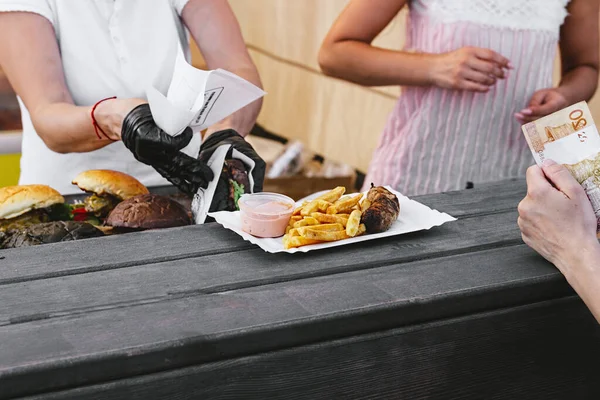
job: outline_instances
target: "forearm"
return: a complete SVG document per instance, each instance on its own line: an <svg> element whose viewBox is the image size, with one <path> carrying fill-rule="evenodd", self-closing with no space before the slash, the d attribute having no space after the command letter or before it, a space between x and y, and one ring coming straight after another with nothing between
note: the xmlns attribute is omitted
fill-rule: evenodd
<svg viewBox="0 0 600 400"><path fill-rule="evenodd" d="M90 116L91 107L81 107L66 103L53 103L31 112L32 121L37 133L51 150L61 153L87 152L99 149L113 142L106 138L100 139L96 136Z"/></svg>
<svg viewBox="0 0 600 400"><path fill-rule="evenodd" d="M562 78L558 89L567 100L568 104L573 104L583 100L588 101L590 100L596 91L598 79L598 69L593 66L582 65L565 72Z"/></svg>
<svg viewBox="0 0 600 400"><path fill-rule="evenodd" d="M599 323L600 321L600 246L596 240L589 245L584 246L574 255L565 258L565 260L557 263L557 267L562 271L569 283L585 303Z"/></svg>
<svg viewBox="0 0 600 400"><path fill-rule="evenodd" d="M233 129L243 136L248 135L255 124L263 104L262 97L234 113L230 116L208 128L207 135L225 129ZM247 67L234 68L229 71L252 83L253 84L262 89L262 83L256 68L251 66Z"/></svg>
<svg viewBox="0 0 600 400"><path fill-rule="evenodd" d="M319 63L325 74L365 86L393 86L400 85L423 86L432 85L431 67L437 55L425 53L411 53L384 49L375 47L369 44L358 41L340 41L322 48L319 54Z"/></svg>
<svg viewBox="0 0 600 400"><path fill-rule="evenodd" d="M91 116L92 106L76 106L71 103L61 102L50 103L37 107L30 111L32 121L37 133L51 150L61 153L69 153L88 152L102 148L120 139L123 120L132 109L146 101L141 99L132 98L128 99L112 99L98 103L94 111L94 117L98 127L98 133L94 128Z"/></svg>

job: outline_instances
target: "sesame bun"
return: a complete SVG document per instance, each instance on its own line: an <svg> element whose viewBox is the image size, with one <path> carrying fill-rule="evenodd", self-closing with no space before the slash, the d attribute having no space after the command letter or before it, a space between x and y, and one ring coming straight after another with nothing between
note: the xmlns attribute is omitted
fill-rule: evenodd
<svg viewBox="0 0 600 400"><path fill-rule="evenodd" d="M0 219L7 219L14 218L34 209L45 208L65 201L62 195L51 187L44 185L22 185L18 186L10 186L0 188Z"/></svg>
<svg viewBox="0 0 600 400"><path fill-rule="evenodd" d="M109 194L123 200L139 195L149 193L148 189L136 179L131 176L121 172L109 170L89 170L79 174L72 182L81 189L87 192L91 192L100 195Z"/></svg>

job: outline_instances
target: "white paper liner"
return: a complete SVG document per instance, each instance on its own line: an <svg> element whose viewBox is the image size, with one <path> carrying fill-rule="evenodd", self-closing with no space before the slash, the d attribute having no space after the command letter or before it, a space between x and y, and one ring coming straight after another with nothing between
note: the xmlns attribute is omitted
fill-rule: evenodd
<svg viewBox="0 0 600 400"><path fill-rule="evenodd" d="M209 184L206 189L199 188L192 201L192 213L195 224L203 224L207 217L222 170L226 157L231 145L228 144L220 146L216 149L207 163L213 172L214 178ZM250 186L250 191L253 192L254 184L252 173L255 166L255 162L245 155L233 148L232 153L232 159L238 159L244 163L248 168L248 174Z"/></svg>
<svg viewBox="0 0 600 400"><path fill-rule="evenodd" d="M339 241L305 246L291 249L284 249L282 238L257 238L241 230L240 212L223 212L209 213L208 215L214 218L216 222L238 234L245 240L255 244L268 253L293 253L324 249L372 240L419 231L430 229L448 222L457 221L450 215L434 210L395 191L389 187L385 187L397 196L400 204L400 215L388 231L375 234L369 234ZM317 197L319 192L297 202L297 207L305 200Z"/></svg>

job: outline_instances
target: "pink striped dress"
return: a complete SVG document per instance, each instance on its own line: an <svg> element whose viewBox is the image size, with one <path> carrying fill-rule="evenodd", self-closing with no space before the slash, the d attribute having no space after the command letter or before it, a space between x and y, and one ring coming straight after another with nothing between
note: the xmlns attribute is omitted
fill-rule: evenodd
<svg viewBox="0 0 600 400"><path fill-rule="evenodd" d="M560 28L567 14L566 6L570 0L411 0L406 48L411 51L433 53L447 52L467 46L489 48L508 58L516 69L509 71L507 79L501 80L487 93L448 90L435 87L406 87L390 116L373 156L365 182L364 190L372 183L379 185L390 185L407 196L464 189L470 181L474 184L524 176L527 167L534 162L514 114L525 108L534 92L552 86L553 64L556 54Z"/></svg>

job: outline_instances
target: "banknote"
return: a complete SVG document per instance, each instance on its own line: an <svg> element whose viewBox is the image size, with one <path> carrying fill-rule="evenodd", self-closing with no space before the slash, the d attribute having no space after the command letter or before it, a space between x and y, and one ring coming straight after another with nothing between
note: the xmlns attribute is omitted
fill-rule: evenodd
<svg viewBox="0 0 600 400"><path fill-rule="evenodd" d="M585 190L591 202L598 220L598 228L600 232L600 136L587 103L582 101L537 120L533 121L522 126L523 132L537 164L541 166L545 159L550 159L565 166Z"/></svg>

